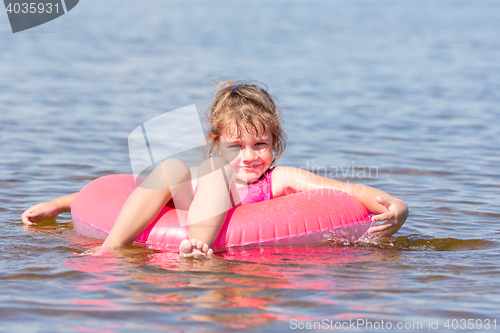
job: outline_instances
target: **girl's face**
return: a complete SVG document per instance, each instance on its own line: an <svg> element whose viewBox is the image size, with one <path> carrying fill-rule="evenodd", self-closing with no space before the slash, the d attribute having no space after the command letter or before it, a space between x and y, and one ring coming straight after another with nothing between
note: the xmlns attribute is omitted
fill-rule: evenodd
<svg viewBox="0 0 500 333"><path fill-rule="evenodd" d="M249 133L242 131L241 137L236 137L236 126L232 125L220 138L219 147L217 153L229 162L233 170L236 181L247 183L251 183L257 181L268 169L272 163L273 155L273 147L272 136L268 130L264 135L257 133L252 127Z"/></svg>

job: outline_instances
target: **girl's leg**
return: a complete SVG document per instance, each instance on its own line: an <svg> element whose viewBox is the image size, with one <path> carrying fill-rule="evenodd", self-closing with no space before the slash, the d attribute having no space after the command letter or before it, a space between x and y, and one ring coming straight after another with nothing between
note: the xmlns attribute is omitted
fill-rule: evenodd
<svg viewBox="0 0 500 333"><path fill-rule="evenodd" d="M222 158L210 158L200 165L197 181L198 182L196 194L191 204L188 214L189 234L190 240L183 241L180 246L180 253L182 256L205 255L212 255L211 248L225 220L228 210L240 202L233 179L233 173L231 167L227 161Z"/></svg>
<svg viewBox="0 0 500 333"><path fill-rule="evenodd" d="M176 197L176 204L183 206L178 208L187 210L192 200L191 177L190 171L186 164L177 159L170 159L159 164L151 174L134 190L126 201L111 231L102 246L103 249L111 249L130 244L136 239L138 235L146 229L157 216L163 207L171 200L173 195Z"/></svg>

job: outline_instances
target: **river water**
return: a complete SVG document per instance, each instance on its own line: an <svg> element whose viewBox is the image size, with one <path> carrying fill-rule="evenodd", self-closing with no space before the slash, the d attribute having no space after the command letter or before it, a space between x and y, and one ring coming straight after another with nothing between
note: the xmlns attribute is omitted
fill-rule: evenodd
<svg viewBox="0 0 500 333"><path fill-rule="evenodd" d="M151 1L86 1L58 19L28 31L12 34L6 15L0 14L0 238L0 331L5 332L132 332L139 331L204 332L261 331L268 332L320 330L379 331L386 327L394 331L494 331L500 324L500 209L500 178L498 174L500 134L500 1L386 1ZM141 123L168 111L198 102L210 88L210 79L220 77L252 78L264 82L283 105L291 147L278 164L305 168L332 178L374 186L406 201L411 215L399 233L377 245L345 245L329 242L310 247L235 249L220 253L212 260L179 259L177 252L140 245L128 246L114 256L90 257L78 254L100 242L74 233L69 213L29 228L22 225L20 214L31 205L75 192L95 178L114 173L131 173L126 137Z"/></svg>

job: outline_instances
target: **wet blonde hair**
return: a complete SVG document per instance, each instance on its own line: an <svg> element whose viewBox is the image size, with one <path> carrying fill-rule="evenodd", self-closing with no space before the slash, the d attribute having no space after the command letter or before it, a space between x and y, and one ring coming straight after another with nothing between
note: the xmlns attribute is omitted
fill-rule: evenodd
<svg viewBox="0 0 500 333"><path fill-rule="evenodd" d="M277 100L268 93L265 85L265 89L253 84L241 83L230 80L225 80L216 85L214 91L217 91L206 113L208 123L209 127L205 138L210 142L208 156L213 156L218 142L223 134L227 134L228 129L231 125L235 125L236 129L236 136L241 137L242 131L249 133L254 130L256 133L264 135L268 129L272 137L273 155L272 166L279 159L286 149L288 145L288 139L284 130L282 113Z"/></svg>

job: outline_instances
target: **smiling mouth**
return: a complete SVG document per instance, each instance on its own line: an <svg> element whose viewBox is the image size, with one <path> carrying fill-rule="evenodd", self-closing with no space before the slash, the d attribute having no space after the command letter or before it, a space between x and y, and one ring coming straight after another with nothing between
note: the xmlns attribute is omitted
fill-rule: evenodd
<svg viewBox="0 0 500 333"><path fill-rule="evenodd" d="M242 166L244 167L239 167L239 169L242 169L246 171L256 171L258 167L259 166L254 167Z"/></svg>

